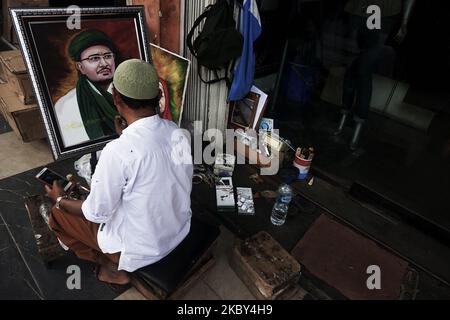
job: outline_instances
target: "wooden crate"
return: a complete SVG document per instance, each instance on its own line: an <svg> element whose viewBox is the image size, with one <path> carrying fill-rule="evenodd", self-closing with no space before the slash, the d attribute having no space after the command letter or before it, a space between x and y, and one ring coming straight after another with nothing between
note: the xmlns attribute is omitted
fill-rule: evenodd
<svg viewBox="0 0 450 320"><path fill-rule="evenodd" d="M262 231L245 241L237 240L232 249L230 260L230 264L236 273L247 286L256 298L273 300L278 299L282 299L284 294L296 287L301 273L301 265L266 232Z"/></svg>
<svg viewBox="0 0 450 320"><path fill-rule="evenodd" d="M17 46L18 42L17 34L12 23L11 16L9 12L9 8L13 8L38 7L48 7L50 1L46 0L2 0L3 20L3 37L9 42Z"/></svg>
<svg viewBox="0 0 450 320"><path fill-rule="evenodd" d="M33 231L38 249L38 251L43 261L47 264L65 255L65 251L63 250L56 237L53 231L51 230L42 217L39 212L39 207L44 200L44 196L40 195L34 195L24 199L24 203L27 210Z"/></svg>
<svg viewBox="0 0 450 320"><path fill-rule="evenodd" d="M19 97L20 101L24 104L32 104L36 101L34 93L30 79L21 54L20 50L10 50L6 51L0 52L0 62L2 66L0 70L0 77L3 81L1 82L6 82L11 90Z"/></svg>
<svg viewBox="0 0 450 320"><path fill-rule="evenodd" d="M0 84L0 109L3 116L13 130L20 139L25 142L41 139L46 137L46 132L39 109L36 105L24 105L17 96L13 94L9 91L9 87L5 84Z"/></svg>

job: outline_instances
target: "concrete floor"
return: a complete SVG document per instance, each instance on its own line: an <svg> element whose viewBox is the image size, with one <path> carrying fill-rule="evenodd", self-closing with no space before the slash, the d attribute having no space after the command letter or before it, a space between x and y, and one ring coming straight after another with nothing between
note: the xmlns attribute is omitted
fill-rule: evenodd
<svg viewBox="0 0 450 320"><path fill-rule="evenodd" d="M255 299L251 293L229 265L227 255L234 241L234 236L223 227L215 251L216 263L202 277L194 283L182 298L184 300L250 300ZM51 163L53 159L50 148L45 140L41 140L28 143L24 143L12 132L0 134L0 179L8 177L24 171ZM116 298L119 300L138 300L145 299L142 295L133 288Z"/></svg>
<svg viewBox="0 0 450 320"><path fill-rule="evenodd" d="M22 142L13 131L8 132L0 135L0 179L4 178L53 162L53 159L50 148L45 140L39 140L27 143Z"/></svg>
<svg viewBox="0 0 450 320"><path fill-rule="evenodd" d="M179 299L183 300L254 300L255 298L229 265L227 256L234 241L234 237L230 232L221 227L221 233L214 254L216 260L214 265L198 280L191 286L184 296ZM142 295L133 288L127 291L115 299L122 300L126 300L145 299Z"/></svg>

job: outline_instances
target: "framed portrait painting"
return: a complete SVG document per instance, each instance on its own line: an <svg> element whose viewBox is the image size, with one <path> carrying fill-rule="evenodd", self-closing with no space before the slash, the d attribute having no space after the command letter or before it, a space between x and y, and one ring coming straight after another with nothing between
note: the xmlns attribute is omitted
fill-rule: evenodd
<svg viewBox="0 0 450 320"><path fill-rule="evenodd" d="M78 23L73 24L74 12L55 8L29 9L10 9L23 54L30 76L54 156L56 160L101 149L107 142L117 137L114 127L114 118L117 112L112 99L112 82L115 70L120 62L132 58L136 58L151 62L151 55L146 33L144 12L142 6L131 6L127 7L101 8L81 8L77 13Z"/></svg>

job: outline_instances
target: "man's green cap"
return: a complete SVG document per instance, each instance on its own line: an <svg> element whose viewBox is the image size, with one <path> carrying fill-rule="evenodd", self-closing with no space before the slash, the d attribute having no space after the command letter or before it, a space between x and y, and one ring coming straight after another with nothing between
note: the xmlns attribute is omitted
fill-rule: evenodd
<svg viewBox="0 0 450 320"><path fill-rule="evenodd" d="M118 92L127 97L140 100L148 100L156 98L159 93L159 78L154 66L142 60L136 59L130 59L121 63L117 68L114 75L113 82L114 87Z"/></svg>
<svg viewBox="0 0 450 320"><path fill-rule="evenodd" d="M117 49L110 38L104 33L98 30L92 29L87 30L83 31L78 34L74 37L69 45L68 50L69 55L73 61L79 61L81 53L86 49L92 46L97 45L104 45L111 49L112 52L117 54Z"/></svg>

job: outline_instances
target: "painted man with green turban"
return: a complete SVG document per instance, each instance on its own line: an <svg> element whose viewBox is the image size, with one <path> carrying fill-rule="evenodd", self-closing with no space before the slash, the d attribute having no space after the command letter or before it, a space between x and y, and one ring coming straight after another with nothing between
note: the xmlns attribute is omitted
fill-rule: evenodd
<svg viewBox="0 0 450 320"><path fill-rule="evenodd" d="M68 147L92 140L111 135L115 133L114 124L114 117L118 114L112 99L112 82L119 54L116 47L108 36L99 30L91 29L80 32L73 38L68 47L68 54L75 63L78 74L78 80L75 88L71 90L57 101L55 105L56 116L60 127L64 146Z"/></svg>

